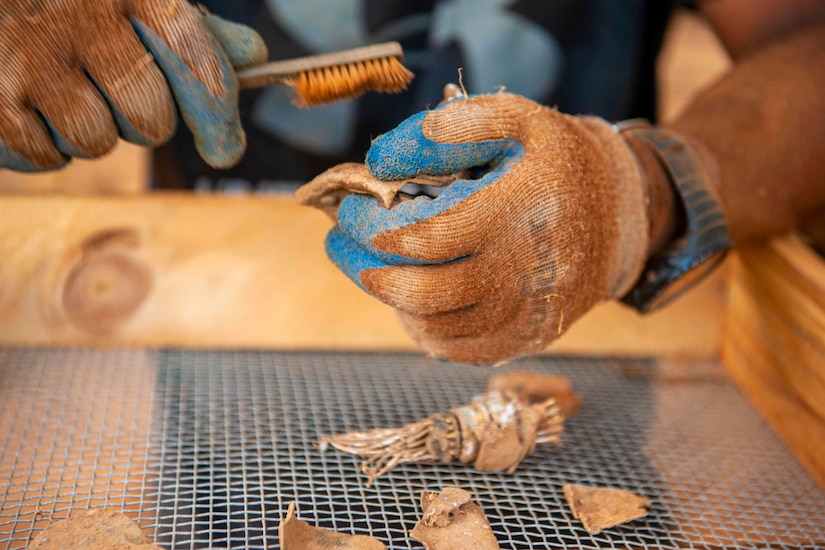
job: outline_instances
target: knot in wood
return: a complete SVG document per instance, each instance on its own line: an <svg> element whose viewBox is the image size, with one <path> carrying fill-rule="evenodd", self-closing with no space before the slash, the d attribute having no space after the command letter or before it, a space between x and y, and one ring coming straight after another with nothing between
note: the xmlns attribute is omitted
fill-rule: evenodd
<svg viewBox="0 0 825 550"><path fill-rule="evenodd" d="M151 291L152 277L150 270L137 256L134 251L137 246L137 235L130 230L110 230L97 233L86 239L82 245L82 255L71 268L64 282L62 296L63 306L69 319L76 325L91 333L107 334L116 330L120 324L130 319L144 302Z"/></svg>

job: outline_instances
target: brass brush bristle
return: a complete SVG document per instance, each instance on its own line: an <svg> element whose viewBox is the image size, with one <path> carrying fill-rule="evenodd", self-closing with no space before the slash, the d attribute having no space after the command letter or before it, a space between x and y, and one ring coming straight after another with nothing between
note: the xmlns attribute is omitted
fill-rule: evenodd
<svg viewBox="0 0 825 550"><path fill-rule="evenodd" d="M402 65L402 51L399 43L391 42L344 51L269 63L242 69L237 73L241 88L254 88L284 83L295 89L297 106L305 107L358 97L369 90L384 93L397 93L406 89L414 75Z"/></svg>

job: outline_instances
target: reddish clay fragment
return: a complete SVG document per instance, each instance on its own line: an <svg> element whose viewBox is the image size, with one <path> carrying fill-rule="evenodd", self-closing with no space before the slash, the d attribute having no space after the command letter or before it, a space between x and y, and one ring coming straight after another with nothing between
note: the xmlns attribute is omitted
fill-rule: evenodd
<svg viewBox="0 0 825 550"><path fill-rule="evenodd" d="M151 540L142 532L139 526L128 517L116 511L99 509L82 512L67 519L56 521L35 537L27 547L31 550L55 550L78 549L111 550L162 550L160 546L153 545Z"/></svg>
<svg viewBox="0 0 825 550"><path fill-rule="evenodd" d="M281 550L323 550L333 548L343 550L386 550L386 545L370 537L363 535L351 535L327 530L315 527L302 520L298 520L295 514L295 502L290 502L286 517L279 525L278 531Z"/></svg>
<svg viewBox="0 0 825 550"><path fill-rule="evenodd" d="M422 493L421 503L423 515L410 534L416 540L422 543L427 550L499 550L500 547L490 526L481 508L472 502L470 493L465 490L454 487L446 487L440 494L426 492Z"/></svg>
<svg viewBox="0 0 825 550"><path fill-rule="evenodd" d="M508 372L496 375L490 378L488 385L488 392L497 391L507 391L515 393L522 400L529 403L541 401L551 398L555 398L561 408L562 415L568 418L579 412L581 400L575 392L569 379L563 376L513 370Z"/></svg>
<svg viewBox="0 0 825 550"><path fill-rule="evenodd" d="M575 517L581 521L586 531L591 534L597 534L604 530L645 516L651 503L645 498L628 491L613 488L595 487L588 487L577 485L565 484L563 490L568 503Z"/></svg>

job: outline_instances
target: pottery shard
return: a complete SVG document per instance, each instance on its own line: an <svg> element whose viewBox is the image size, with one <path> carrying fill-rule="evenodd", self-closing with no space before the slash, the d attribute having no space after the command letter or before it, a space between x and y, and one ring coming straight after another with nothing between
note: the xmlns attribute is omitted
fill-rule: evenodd
<svg viewBox="0 0 825 550"><path fill-rule="evenodd" d="M363 535L351 535L327 530L315 527L304 521L298 520L295 514L295 503L291 502L288 507L286 518L280 522L278 530L281 550L321 550L333 548L343 550L386 550L386 545L370 537Z"/></svg>
<svg viewBox="0 0 825 550"><path fill-rule="evenodd" d="M422 543L427 550L499 550L500 548L493 532L481 508L472 502L470 493L465 490L454 487L446 487L440 494L426 492L422 493L421 503L423 515L410 534L416 540Z"/></svg>
<svg viewBox="0 0 825 550"><path fill-rule="evenodd" d="M605 529L629 522L645 516L650 503L648 499L631 492L614 488L590 487L569 484L565 484L563 490L567 501L575 517L581 521L586 531L591 534L597 534Z"/></svg>
<svg viewBox="0 0 825 550"><path fill-rule="evenodd" d="M567 418L576 414L580 408L581 400L572 387L570 380L563 376L515 370L493 376L489 379L487 391L510 392L526 403L533 403L546 400L553 397L560 407L562 415Z"/></svg>
<svg viewBox="0 0 825 550"><path fill-rule="evenodd" d="M443 176L420 175L410 178L390 181L378 179L372 176L365 165L357 163L343 163L327 170L297 190L294 197L298 203L320 209L330 217L333 221L337 221L337 214L340 204L349 193L369 194L377 198L384 207L389 209L400 200L399 192L404 185L413 184L434 187L445 187L466 174L460 173Z"/></svg>
<svg viewBox="0 0 825 550"><path fill-rule="evenodd" d="M151 540L143 534L139 526L126 516L115 511L97 509L84 512L63 520L55 521L30 542L29 549L50 550L83 549L106 550L162 550L160 546L153 545Z"/></svg>

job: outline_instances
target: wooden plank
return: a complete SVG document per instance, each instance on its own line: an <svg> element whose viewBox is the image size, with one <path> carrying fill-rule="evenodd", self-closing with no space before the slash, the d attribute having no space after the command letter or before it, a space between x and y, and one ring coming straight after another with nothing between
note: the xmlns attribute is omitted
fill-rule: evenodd
<svg viewBox="0 0 825 550"><path fill-rule="evenodd" d="M324 215L293 204L289 199L175 195L149 195L130 197L0 197L0 210L9 213L0 220L3 236L0 252L0 342L7 344L62 345L220 346L338 346L403 345L408 341L388 309L355 289L328 263L323 253Z"/></svg>
<svg viewBox="0 0 825 550"><path fill-rule="evenodd" d="M776 369L791 390L813 411L825 421L825 308L825 263L797 239L789 238L765 246L742 250L736 271L737 298L741 297L742 308L747 307L747 299L751 300L751 324L758 330L759 338L756 342L758 349L764 348L766 354L777 358ZM730 303L734 308L740 305L738 301Z"/></svg>
<svg viewBox="0 0 825 550"><path fill-rule="evenodd" d="M97 197L0 196L0 234L0 339L0 345L235 347L298 349L417 349L401 329L393 310L362 292L330 263L323 252L323 239L331 224L322 213L296 205L289 197L221 196L173 194ZM646 318L619 304L604 304L580 321L549 351L569 353L714 355L720 350L724 295L723 277L718 276L671 308Z"/></svg>
<svg viewBox="0 0 825 550"><path fill-rule="evenodd" d="M138 193L147 190L149 178L148 150L125 142L120 142L111 153L97 160L75 160L62 170L38 174L25 174L0 169L0 193L13 194L53 194L74 195Z"/></svg>
<svg viewBox="0 0 825 550"><path fill-rule="evenodd" d="M742 249L733 263L730 296L730 308L723 353L723 361L734 379L821 484L825 486L825 354L825 263L800 241L792 236L766 244Z"/></svg>

